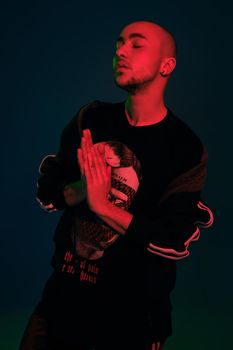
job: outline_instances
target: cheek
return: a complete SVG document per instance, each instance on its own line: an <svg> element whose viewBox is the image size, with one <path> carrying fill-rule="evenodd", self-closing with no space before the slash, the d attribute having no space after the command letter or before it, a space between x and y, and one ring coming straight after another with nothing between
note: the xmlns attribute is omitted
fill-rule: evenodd
<svg viewBox="0 0 233 350"><path fill-rule="evenodd" d="M143 68L147 67L148 63L151 63L148 61L150 61L147 55L143 54L137 54L139 55L135 55L133 60L134 66L139 68Z"/></svg>
<svg viewBox="0 0 233 350"><path fill-rule="evenodd" d="M138 56L134 58L134 60L133 69L135 73L147 74L152 72L154 69L154 60L150 59L152 58L147 56L149 55L138 55Z"/></svg>

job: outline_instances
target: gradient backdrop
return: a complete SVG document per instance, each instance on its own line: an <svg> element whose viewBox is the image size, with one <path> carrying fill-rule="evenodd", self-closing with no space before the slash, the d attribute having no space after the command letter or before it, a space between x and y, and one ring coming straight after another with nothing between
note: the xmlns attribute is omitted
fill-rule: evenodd
<svg viewBox="0 0 233 350"><path fill-rule="evenodd" d="M178 44L178 65L166 92L166 103L175 113L189 124L203 140L209 152L208 178L203 197L215 213L215 223L212 229L204 231L199 241L192 244L190 257L178 263L177 288L173 294L174 314L174 336L167 342L166 350L232 349L231 333L233 324L232 315L233 276L232 269L232 230L230 226L232 178L232 116L230 107L232 91L230 87L232 59L232 46L231 12L224 0L214 5L214 1L123 1L119 2L59 1L13 1L1 7L1 79L2 87L1 98L1 209L0 232L1 241L0 336L0 350L16 350L28 318L40 296L44 283L51 271L50 261L53 251L52 237L60 213L49 214L41 210L35 200L38 165L44 155L56 152L62 129L81 106L95 99L116 102L125 98L126 94L114 85L111 62L114 51L114 42L123 26L135 20L153 20L167 27L176 37Z"/></svg>

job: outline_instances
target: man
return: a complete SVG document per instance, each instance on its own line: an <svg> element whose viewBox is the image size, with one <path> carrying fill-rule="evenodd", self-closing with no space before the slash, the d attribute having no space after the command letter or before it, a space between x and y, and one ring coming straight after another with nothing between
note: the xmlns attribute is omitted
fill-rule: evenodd
<svg viewBox="0 0 233 350"><path fill-rule="evenodd" d="M161 350L172 331L170 295L175 286L176 262L188 256L190 243L200 238L200 228L212 226L213 214L201 199L201 191L204 185L206 170L207 153L201 141L189 127L171 112L164 102L164 92L170 77L176 65L176 44L171 34L159 25L146 21L130 23L122 31L118 39L113 64L115 84L128 92L126 100L119 103L108 103L96 101L82 108L63 131L59 150L56 156L49 156L44 159L40 168L41 175L38 182L38 202L48 211L63 210L63 214L56 230L54 239L56 248L52 263L54 271L45 286L42 299L32 316L21 344L20 350L49 349L63 350L120 349Z"/></svg>

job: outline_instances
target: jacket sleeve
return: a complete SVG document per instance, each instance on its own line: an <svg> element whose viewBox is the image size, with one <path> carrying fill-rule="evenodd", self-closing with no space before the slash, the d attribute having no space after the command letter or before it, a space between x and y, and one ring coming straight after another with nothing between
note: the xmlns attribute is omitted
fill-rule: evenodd
<svg viewBox="0 0 233 350"><path fill-rule="evenodd" d="M201 200L201 191L203 187L206 174L206 170L207 152L205 151L199 164L193 168L180 175L171 182L167 187L158 205L154 210L153 217L145 213L134 216L127 230L127 235L130 239L146 248L150 253L158 255L168 259L177 260L182 259L190 255L189 249L190 243L199 240L201 229L210 227L213 223L213 213L205 203Z"/></svg>
<svg viewBox="0 0 233 350"><path fill-rule="evenodd" d="M37 184L37 198L36 198L42 209L50 212L65 209L67 205L64 198L63 191L65 186L70 183L80 180L80 173L77 161L77 149L80 143L80 136L76 121L77 114L66 127L61 134L59 149L57 153L53 155L48 155L44 157L39 167L39 178Z"/></svg>
<svg viewBox="0 0 233 350"><path fill-rule="evenodd" d="M77 148L79 147L82 133L82 123L83 115L90 109L95 108L99 105L99 101L95 100L82 106L73 118L64 129L61 136L59 149L57 154L44 157L40 165L39 170L40 175L37 184L37 201L43 209L50 212L65 209L67 205L64 198L63 192L66 185L79 181L81 177L77 159Z"/></svg>
<svg viewBox="0 0 233 350"><path fill-rule="evenodd" d="M37 195L36 199L40 205L42 209L47 210L45 211L51 212L64 209L66 204L64 198L63 194L63 190L66 184L65 178L62 170L62 166L61 162L56 154L52 155L48 155L44 157L39 167L39 173L40 175L37 184Z"/></svg>

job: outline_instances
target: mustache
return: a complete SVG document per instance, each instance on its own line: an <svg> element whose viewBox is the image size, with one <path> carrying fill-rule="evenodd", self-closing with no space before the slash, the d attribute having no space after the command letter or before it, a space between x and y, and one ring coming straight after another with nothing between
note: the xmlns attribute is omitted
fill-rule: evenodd
<svg viewBox="0 0 233 350"><path fill-rule="evenodd" d="M114 68L119 67L130 68L130 65L128 61L124 59L114 57L113 60L113 66Z"/></svg>

